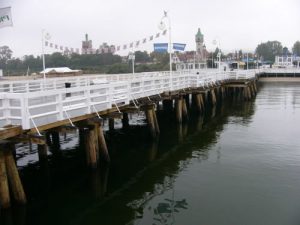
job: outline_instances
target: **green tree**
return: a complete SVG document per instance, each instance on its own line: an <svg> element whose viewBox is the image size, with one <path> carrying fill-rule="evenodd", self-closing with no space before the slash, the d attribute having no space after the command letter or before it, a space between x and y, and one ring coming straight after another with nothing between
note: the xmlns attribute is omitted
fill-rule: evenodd
<svg viewBox="0 0 300 225"><path fill-rule="evenodd" d="M148 53L145 51L141 52L143 51L135 51L135 62L140 63L142 63L149 62L151 59Z"/></svg>
<svg viewBox="0 0 300 225"><path fill-rule="evenodd" d="M12 50L7 46L1 46L0 49L0 63L3 67L6 64L9 59L11 59L13 51L12 53Z"/></svg>
<svg viewBox="0 0 300 225"><path fill-rule="evenodd" d="M300 41L296 41L293 46L292 48L293 54L294 54L298 56L300 56Z"/></svg>
<svg viewBox="0 0 300 225"><path fill-rule="evenodd" d="M264 60L268 60L273 62L275 61L275 57L276 55L280 55L283 53L283 49L282 44L278 41L267 41L269 42L259 44L256 48L256 54L257 54L262 57L263 57Z"/></svg>

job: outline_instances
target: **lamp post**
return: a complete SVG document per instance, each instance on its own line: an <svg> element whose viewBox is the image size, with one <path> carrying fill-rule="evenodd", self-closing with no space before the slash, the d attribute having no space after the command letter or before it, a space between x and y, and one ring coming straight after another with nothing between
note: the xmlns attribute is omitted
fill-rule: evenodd
<svg viewBox="0 0 300 225"><path fill-rule="evenodd" d="M44 48L45 40L44 42L45 37L44 33L45 31L43 28L42 33L42 55L43 69L43 73L44 83L46 78L45 71L45 59L44 52Z"/></svg>
<svg viewBox="0 0 300 225"><path fill-rule="evenodd" d="M135 54L134 52L130 52L129 55L129 60L133 61L132 62L132 73L134 76L135 71L134 68Z"/></svg>
<svg viewBox="0 0 300 225"><path fill-rule="evenodd" d="M44 51L45 39L48 40L51 38L49 34L50 33L45 33L45 31L46 30L42 29L42 53L43 69L43 73L44 83L46 79L45 66L45 58Z"/></svg>
<svg viewBox="0 0 300 225"><path fill-rule="evenodd" d="M169 55L170 71L170 77L171 85L170 83L171 90L171 92L173 88L173 84L172 69L172 47L171 30L171 22L170 18L165 10L164 13L163 17L162 17L159 25L159 29L164 30L166 26L164 22L164 20L168 19L168 25L169 41Z"/></svg>

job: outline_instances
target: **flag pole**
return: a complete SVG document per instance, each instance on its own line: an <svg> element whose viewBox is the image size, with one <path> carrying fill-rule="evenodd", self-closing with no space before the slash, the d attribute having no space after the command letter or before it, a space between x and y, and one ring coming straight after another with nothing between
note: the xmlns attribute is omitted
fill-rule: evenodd
<svg viewBox="0 0 300 225"><path fill-rule="evenodd" d="M165 12L165 16L168 18L169 32L169 54L170 70L170 81L171 79L170 83L171 82L170 86L171 88L171 92L173 89L173 81L172 66L172 46L171 31L171 20L169 16L168 17L167 12Z"/></svg>
<svg viewBox="0 0 300 225"><path fill-rule="evenodd" d="M45 68L45 63L44 48L44 35L45 37L44 33L44 29L42 29L42 54L43 68L43 72L44 86L45 84L46 79Z"/></svg>

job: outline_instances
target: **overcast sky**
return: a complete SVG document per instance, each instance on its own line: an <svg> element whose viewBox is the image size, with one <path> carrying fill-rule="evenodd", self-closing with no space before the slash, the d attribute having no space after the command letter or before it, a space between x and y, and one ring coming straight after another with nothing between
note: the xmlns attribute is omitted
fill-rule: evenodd
<svg viewBox="0 0 300 225"><path fill-rule="evenodd" d="M83 0L0 0L0 8L11 6L14 26L0 29L0 46L7 45L13 50L15 58L27 54L41 54L41 28L46 29L51 35L53 41L60 45L77 48L81 48L81 42L84 38L84 34L88 33L93 42L93 46L98 48L101 43L105 42L116 45L125 44L142 39L158 32L158 25L164 10L168 11L171 18L172 28L172 41L187 44L187 50L195 50L194 36L199 26L203 33L208 50L215 48L212 43L213 39L218 39L222 49L226 52L242 49L246 51L253 51L258 43L270 40L280 40L284 46L291 48L295 41L300 39L300 0L166 0ZM151 44L139 46L139 50L152 50ZM167 43L167 36L155 41ZM48 48L47 53L52 51Z"/></svg>

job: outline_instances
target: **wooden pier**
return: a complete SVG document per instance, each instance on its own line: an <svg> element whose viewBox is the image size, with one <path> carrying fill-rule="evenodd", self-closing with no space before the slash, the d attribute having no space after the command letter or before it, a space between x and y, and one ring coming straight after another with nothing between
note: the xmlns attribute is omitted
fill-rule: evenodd
<svg viewBox="0 0 300 225"><path fill-rule="evenodd" d="M190 103L200 115L209 107L216 105L225 98L232 95L238 95L246 101L250 100L257 94L257 71L234 71L204 70L199 72L191 71L158 72L135 74L82 76L65 78L50 78L46 80L35 80L8 82L0 82L0 198L1 209L11 207L12 198L16 203L22 204L26 203L26 196L21 182L13 155L15 143L26 142L38 145L38 155L40 161L47 161L47 144L59 145L59 133L79 129L84 136L87 166L93 169L97 168L100 160L110 161L109 151L107 147L102 125L104 120L109 120L109 130L114 130L114 119L122 119L124 131L129 125L129 113L144 112L149 128L149 136L155 140L160 134L159 122L156 115L157 105L162 104L165 111L169 112L174 107L176 122L181 124L189 119ZM65 83L71 83L67 89Z"/></svg>

